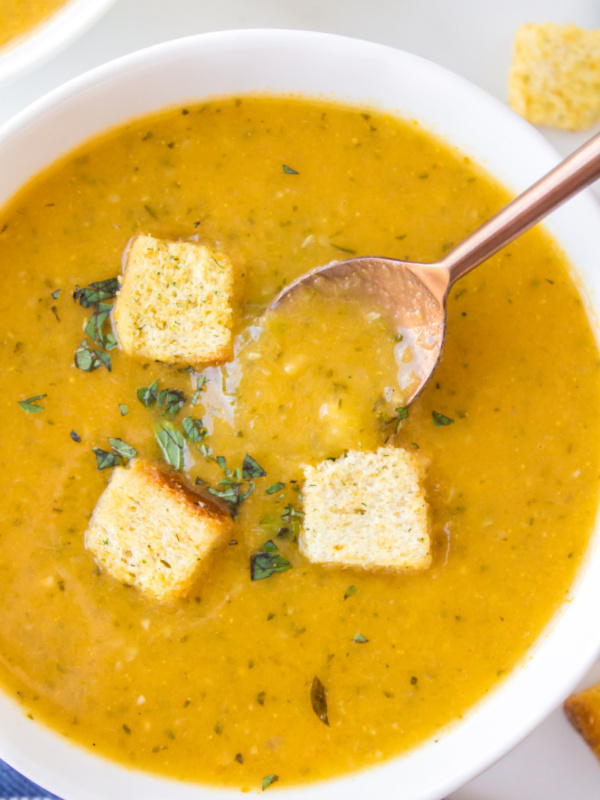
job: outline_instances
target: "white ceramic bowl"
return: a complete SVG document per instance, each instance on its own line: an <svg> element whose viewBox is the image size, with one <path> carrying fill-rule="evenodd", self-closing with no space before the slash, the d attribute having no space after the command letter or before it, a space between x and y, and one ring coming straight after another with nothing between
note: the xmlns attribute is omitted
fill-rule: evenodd
<svg viewBox="0 0 600 800"><path fill-rule="evenodd" d="M87 137L130 118L174 104L191 102L212 95L238 95L245 92L288 92L373 106L412 118L466 152L515 193L524 188L559 161L557 155L538 132L486 93L451 73L416 56L370 43L317 33L267 30L212 33L171 42L124 57L71 81L28 108L0 130L0 204L42 167ZM295 790L280 784L272 791L286 800L306 795L312 800L362 800L366 796L412 800L438 800L480 772L516 744L562 701L592 663L600 648L600 628L596 622L600 603L600 534L597 530L583 567L570 596L519 667L463 719L411 753L361 773ZM158 800L239 799L239 791L199 788L130 771L92 755L26 719L22 709L0 695L0 756L30 777L67 800ZM594 294L600 285L600 207L591 195L578 197L554 215L547 225L571 259L594 325L599 303Z"/></svg>
<svg viewBox="0 0 600 800"><path fill-rule="evenodd" d="M69 0L63 7L32 29L0 49L0 86L22 76L47 61L84 33L113 5L116 0Z"/></svg>

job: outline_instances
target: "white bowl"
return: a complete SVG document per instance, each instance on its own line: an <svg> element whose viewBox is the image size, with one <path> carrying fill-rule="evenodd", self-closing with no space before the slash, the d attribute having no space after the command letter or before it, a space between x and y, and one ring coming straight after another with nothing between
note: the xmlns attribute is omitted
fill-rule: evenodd
<svg viewBox="0 0 600 800"><path fill-rule="evenodd" d="M238 95L248 91L289 92L377 107L415 119L467 153L515 193L523 189L560 160L540 134L496 100L459 77L423 59L387 47L331 35L293 31L246 31L205 34L163 44L119 59L79 77L32 105L0 130L0 204L36 172L87 137L134 116L213 95ZM583 567L567 600L522 663L510 676L461 720L409 754L357 774L302 788L276 787L277 797L289 799L307 795L313 800L362 800L366 796L412 800L438 800L476 775L513 747L562 701L592 663L600 649L600 628L596 622L600 601L600 532L597 528ZM133 799L158 800L239 799L239 791L197 787L128 770L72 745L49 730L29 721L10 698L0 696L0 756L26 775L67 800ZM547 225L572 262L594 325L600 275L597 268L600 249L600 209L592 195L581 195L553 215Z"/></svg>
<svg viewBox="0 0 600 800"><path fill-rule="evenodd" d="M55 13L15 40L0 48L0 86L22 76L45 62L58 53L83 34L114 4L117 0L71 0Z"/></svg>

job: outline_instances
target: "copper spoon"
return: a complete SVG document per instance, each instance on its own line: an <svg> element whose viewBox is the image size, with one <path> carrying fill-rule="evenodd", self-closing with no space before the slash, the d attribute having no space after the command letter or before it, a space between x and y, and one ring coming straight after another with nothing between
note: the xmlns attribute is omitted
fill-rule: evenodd
<svg viewBox="0 0 600 800"><path fill-rule="evenodd" d="M426 264L378 257L359 257L314 268L291 283L277 295L268 308L273 309L300 289L308 288L339 297L353 297L369 301L386 315L401 333L410 352L407 359L410 374L405 383L404 401L406 405L417 397L430 379L440 359L445 338L447 322L446 305L449 290L455 282L530 228L567 200L600 177L600 133L590 140L466 238L463 242L451 250L439 261Z"/></svg>

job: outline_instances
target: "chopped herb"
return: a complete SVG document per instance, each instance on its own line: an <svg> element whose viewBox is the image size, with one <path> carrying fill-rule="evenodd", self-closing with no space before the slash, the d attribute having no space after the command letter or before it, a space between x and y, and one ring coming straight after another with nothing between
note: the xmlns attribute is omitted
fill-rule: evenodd
<svg viewBox="0 0 600 800"><path fill-rule="evenodd" d="M95 354L100 361L107 369L110 373L112 370L112 361L109 353L96 350Z"/></svg>
<svg viewBox="0 0 600 800"><path fill-rule="evenodd" d="M354 636L353 642L358 643L366 643L369 641L365 636L360 633L359 633Z"/></svg>
<svg viewBox="0 0 600 800"><path fill-rule="evenodd" d="M61 293L61 289L59 288L51 293L51 297L56 300L57 299L59 298Z"/></svg>
<svg viewBox="0 0 600 800"><path fill-rule="evenodd" d="M280 779L277 774L273 774L263 778L262 783L262 789L263 791Z"/></svg>
<svg viewBox="0 0 600 800"><path fill-rule="evenodd" d="M201 442L208 434L208 430L204 427L201 419L197 419L190 417L186 417L182 424L185 435L194 442Z"/></svg>
<svg viewBox="0 0 600 800"><path fill-rule="evenodd" d="M276 482L268 487L265 492L270 495L281 490L285 488L285 484L281 482Z"/></svg>
<svg viewBox="0 0 600 800"><path fill-rule="evenodd" d="M202 375L197 378L197 387L192 397L191 404L193 408L197 403L199 399L200 394L206 383L206 377Z"/></svg>
<svg viewBox="0 0 600 800"><path fill-rule="evenodd" d="M410 680L411 685L416 685L418 681L418 679L416 676L412 676Z"/></svg>
<svg viewBox="0 0 600 800"><path fill-rule="evenodd" d="M243 755L241 753L237 753L234 758L234 759L237 763L242 764L244 763Z"/></svg>
<svg viewBox="0 0 600 800"><path fill-rule="evenodd" d="M129 460L135 457L137 453L135 449L119 438L110 438L109 436L108 441L111 448L114 453L125 460Z"/></svg>
<svg viewBox="0 0 600 800"><path fill-rule="evenodd" d="M225 469L226 467L226 459L222 456L217 456L216 459L218 465L221 469Z"/></svg>
<svg viewBox="0 0 600 800"><path fill-rule="evenodd" d="M18 403L25 412L29 414L35 414L41 412L45 407L34 404L43 398L47 397L47 394L42 394L40 395L31 397L24 400L18 401Z"/></svg>
<svg viewBox="0 0 600 800"><path fill-rule="evenodd" d="M257 696L257 701L259 705L264 706L266 696L266 692L262 691Z"/></svg>
<svg viewBox="0 0 600 800"><path fill-rule="evenodd" d="M437 427L444 426L448 426L454 423L454 420L436 411L432 411L433 424Z"/></svg>
<svg viewBox="0 0 600 800"><path fill-rule="evenodd" d="M79 434L74 430L72 430L70 434L71 439L76 443L80 443L81 442L81 438Z"/></svg>
<svg viewBox="0 0 600 800"><path fill-rule="evenodd" d="M121 415L123 416L127 415L128 411L128 409L127 405L123 404L119 404L119 407Z"/></svg>
<svg viewBox="0 0 600 800"><path fill-rule="evenodd" d="M93 282L87 287L81 288L77 287L73 295L74 300L79 302L84 308L91 308L100 302L114 298L118 292L120 284L118 278L113 278L102 281Z"/></svg>
<svg viewBox="0 0 600 800"><path fill-rule="evenodd" d="M328 715L327 699L325 687L317 676L315 676L311 685L310 694L312 708L317 716L325 725L329 726Z"/></svg>
<svg viewBox="0 0 600 800"><path fill-rule="evenodd" d="M268 541L264 543L262 547L262 551L267 552L274 552L278 551L278 547L277 546L272 540L268 540Z"/></svg>
<svg viewBox="0 0 600 800"><path fill-rule="evenodd" d="M257 552L251 558L251 580L256 581L271 577L275 573L283 572L293 567L292 564L285 558L278 553L268 552Z"/></svg>
<svg viewBox="0 0 600 800"><path fill-rule="evenodd" d="M304 516L304 512L295 510L291 503L288 503L285 508L283 513L281 516L282 520L291 524L292 528L294 541L297 540L300 528L300 522L302 517Z"/></svg>
<svg viewBox="0 0 600 800"><path fill-rule="evenodd" d="M344 600L348 599L351 596L357 593L358 590L356 586L352 585L347 588L347 589L344 595Z"/></svg>
<svg viewBox="0 0 600 800"><path fill-rule="evenodd" d="M420 449L419 445L415 442L412 442L411 445L414 449Z"/></svg>
<svg viewBox="0 0 600 800"><path fill-rule="evenodd" d="M399 407L395 409L397 416L400 420L403 420L408 418L408 408L406 407Z"/></svg>
<svg viewBox="0 0 600 800"><path fill-rule="evenodd" d="M98 470L101 470L114 467L120 464L120 459L116 454L94 447L92 449L96 456Z"/></svg>
<svg viewBox="0 0 600 800"><path fill-rule="evenodd" d="M174 417L182 407L186 400L185 394L181 390L164 389L157 393L157 405L166 416Z"/></svg>
<svg viewBox="0 0 600 800"><path fill-rule="evenodd" d="M300 174L296 170L292 168L285 164L283 164L283 172L286 174L295 175Z"/></svg>
<svg viewBox="0 0 600 800"><path fill-rule="evenodd" d="M242 476L244 479L257 478L267 475L265 471L256 461L253 457L248 454L246 454L243 461L242 470Z"/></svg>
<svg viewBox="0 0 600 800"><path fill-rule="evenodd" d="M356 254L356 250L340 246L333 243L330 243L332 247L339 251L347 254L354 255Z"/></svg>
<svg viewBox="0 0 600 800"><path fill-rule="evenodd" d="M184 465L184 457L185 441L183 435L170 423L165 421L158 424L155 428L155 435L165 460L177 470L182 472Z"/></svg>
<svg viewBox="0 0 600 800"><path fill-rule="evenodd" d="M94 306L94 310L84 329L87 336L95 342L105 348L105 339L103 327L108 318L112 308L110 303L99 302Z"/></svg>
<svg viewBox="0 0 600 800"><path fill-rule="evenodd" d="M141 387L137 389L137 398L144 406L148 407L154 404L157 399L159 381L157 380L148 387Z"/></svg>
<svg viewBox="0 0 600 800"><path fill-rule="evenodd" d="M99 358L98 352L91 349L87 341L83 340L75 351L75 364L78 369L88 372L92 372L101 367L102 363Z"/></svg>

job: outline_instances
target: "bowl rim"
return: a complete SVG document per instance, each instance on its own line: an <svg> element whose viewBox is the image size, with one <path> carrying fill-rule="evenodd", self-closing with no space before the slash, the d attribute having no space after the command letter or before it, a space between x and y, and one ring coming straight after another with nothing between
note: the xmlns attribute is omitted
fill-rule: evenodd
<svg viewBox="0 0 600 800"><path fill-rule="evenodd" d="M65 4L43 20L0 48L0 86L7 84L40 66L81 36L101 18L117 0L68 0Z"/></svg>
<svg viewBox="0 0 600 800"><path fill-rule="evenodd" d="M415 750L359 772L301 787L277 788L285 797L310 792L312 800L324 800L338 791L350 800L362 798L368 792L377 792L383 797L396 796L398 780L417 780L417 789L403 796L412 800L438 800L481 772L520 741L568 694L600 653L600 628L595 638L586 625L583 637L582 620L592 615L584 610L600 603L600 581L594 582L593 573L600 573L600 532L597 524L586 556L567 598L520 664L464 716ZM498 142L506 135L509 148L515 138L529 153L531 162L509 181L495 166L487 171L511 190L525 188L533 175L558 163L558 154L541 134L495 98L463 78L426 59L387 46L331 34L273 29L247 29L211 32L173 40L131 53L80 75L31 104L0 128L0 165L5 154L21 137L34 136L51 118L87 101L92 89L104 95L127 75L134 81L171 63L209 53L252 53L270 57L307 58L326 61L345 58L415 71L427 85L446 88L461 111L467 111L473 103L498 126ZM151 800L163 798L168 790L173 800L204 796L237 797L240 791L179 782L129 770L74 746L43 726L7 741L4 715L12 726L24 710L9 714L11 701L2 696L0 704L0 740L0 755L15 767L68 800L99 800L107 795L90 778L100 770L116 782L108 795L118 800L132 796L132 786ZM585 240L592 242L595 229L596 253L600 244L600 206L588 190L552 215L546 224L576 267L590 261L568 230L586 231ZM35 738L49 746L59 741L52 753L64 753L79 763L77 779L62 773L54 755L43 763L29 755L27 743ZM600 307L592 293L600 287L600 276L596 282L590 268L580 285L590 312ZM561 664L560 674L549 685L541 666ZM503 709L508 705L518 710L520 719L508 721ZM471 119L472 124L495 135L488 122ZM471 155L473 150L455 136L449 140ZM140 115L121 111L120 124ZM446 767L438 774L431 767L431 761ZM431 121L427 128L439 136L440 132ZM418 775L426 775L426 784L418 786ZM579 656L574 664L570 656L574 648ZM351 102L338 94L331 98ZM183 96L171 105L187 102ZM110 123L96 133L115 127ZM157 97L156 110L164 106ZM74 147L70 142L62 153ZM470 747L467 761L463 752Z"/></svg>

